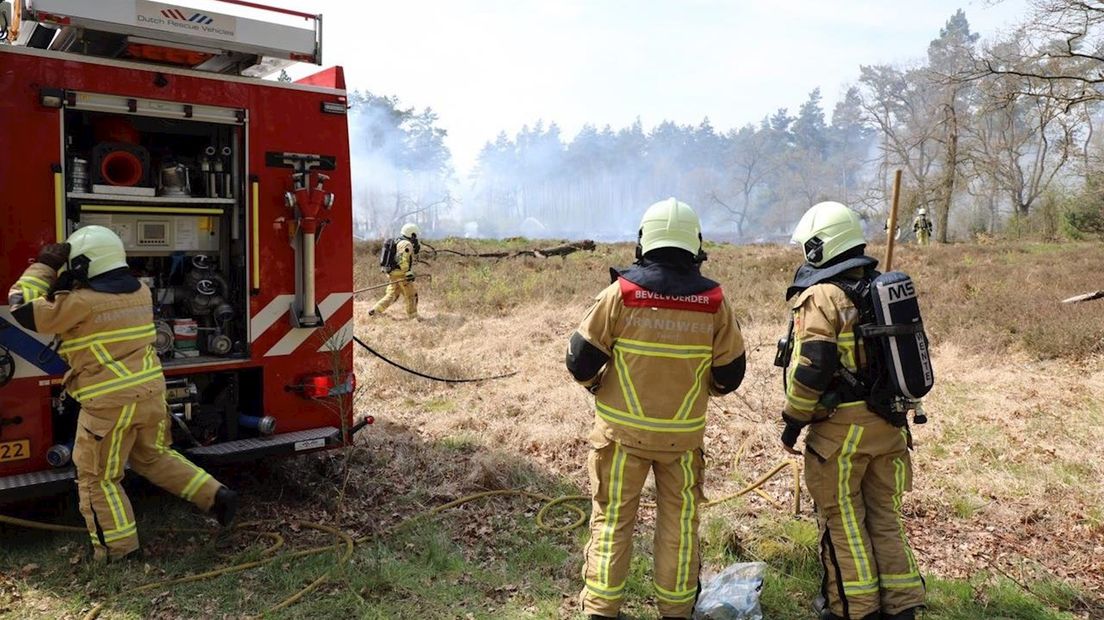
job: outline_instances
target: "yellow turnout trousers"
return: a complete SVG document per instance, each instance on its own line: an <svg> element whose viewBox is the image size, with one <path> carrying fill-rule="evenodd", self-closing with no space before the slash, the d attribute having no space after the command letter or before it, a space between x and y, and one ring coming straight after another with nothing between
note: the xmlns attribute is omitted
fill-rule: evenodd
<svg viewBox="0 0 1104 620"><path fill-rule="evenodd" d="M162 392L152 397L129 404L119 409L95 409L83 407L79 416L73 458L76 468L81 512L85 519L97 559L122 557L139 548L135 519L130 502L120 483L127 462L134 471L165 490L193 503L205 512L211 508L220 483L207 473L171 448L170 421Z"/></svg>
<svg viewBox="0 0 1104 620"><path fill-rule="evenodd" d="M389 274L390 283L386 289L384 295L375 305L372 310L373 313L380 313L384 311L401 296L404 298L407 317L413 317L417 315L418 296L413 282L406 280L404 273L396 271Z"/></svg>
<svg viewBox="0 0 1104 620"><path fill-rule="evenodd" d="M906 429L895 427L865 408L840 409L832 418L812 425L806 440L805 471L807 487L815 503L821 532L821 558L824 569L822 591L832 613L844 618L858 619L875 612L893 614L925 604L925 585L907 538L901 514L902 499L905 492L911 490L912 474Z"/></svg>
<svg viewBox="0 0 1104 620"><path fill-rule="evenodd" d="M616 617L622 602L633 546L633 535L642 488L649 472L654 473L657 508L654 545L654 585L660 615L677 618L690 618L697 597L700 560L698 531L699 521L698 509L703 501L702 484L703 454L700 449L678 452L647 451L626 447L615 441L593 450L588 459L592 496L591 536L586 548L583 575L585 586L581 594L584 613Z"/></svg>

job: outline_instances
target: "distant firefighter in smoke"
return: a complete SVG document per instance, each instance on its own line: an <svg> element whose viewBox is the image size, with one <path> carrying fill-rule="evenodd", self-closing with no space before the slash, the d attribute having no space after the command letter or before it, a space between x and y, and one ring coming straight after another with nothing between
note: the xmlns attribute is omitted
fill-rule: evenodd
<svg viewBox="0 0 1104 620"><path fill-rule="evenodd" d="M385 311L401 295L404 299L407 316L411 319L417 319L418 296L414 284L416 277L412 270L415 257L420 253L419 229L416 224L408 223L401 228L401 236L396 239L389 239L385 242L380 255L380 270L388 274L390 282L383 296L368 313L371 317Z"/></svg>

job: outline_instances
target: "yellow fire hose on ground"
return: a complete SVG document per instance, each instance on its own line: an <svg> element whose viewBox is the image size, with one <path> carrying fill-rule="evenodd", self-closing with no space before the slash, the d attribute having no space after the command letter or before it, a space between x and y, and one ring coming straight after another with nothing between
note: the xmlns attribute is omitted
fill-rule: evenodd
<svg viewBox="0 0 1104 620"><path fill-rule="evenodd" d="M355 546L371 539L367 536L355 540L348 534L328 525L306 522L294 522L298 526L331 535L337 541L330 544L277 555L277 551L284 547L286 539L279 533L257 529L261 522L246 522L233 527L232 532L253 535L271 540L271 544L263 552L263 559L227 566L202 573L139 585L116 595L125 596L218 577L253 569L275 562L312 556L331 551L341 552L333 568L343 567L351 559ZM503 489L472 494L416 514L397 525L393 531L468 503L492 497L518 496L544 502L535 517L535 525L542 530L552 532L568 532L583 526L587 519L587 510L569 502L589 502L591 498L585 495L569 495L554 497L523 489ZM794 514L800 513L800 466L796 460L787 459L779 463L767 473L737 492L703 503L704 508L721 505L752 492L757 492L767 497L772 504L779 505L763 492L761 487L785 469L790 468L793 472ZM87 534L87 528L39 522L0 515L0 523L26 528L50 531ZM261 614L265 616L290 607L328 581L332 570L322 575L294 594L284 599ZM548 522L548 513L560 505L578 516L567 525L555 525ZM96 605L84 616L84 620L95 620L111 601L110 597ZM170 533L210 533L211 530L195 528L155 530ZM747 445L746 441L735 458L737 463Z"/></svg>

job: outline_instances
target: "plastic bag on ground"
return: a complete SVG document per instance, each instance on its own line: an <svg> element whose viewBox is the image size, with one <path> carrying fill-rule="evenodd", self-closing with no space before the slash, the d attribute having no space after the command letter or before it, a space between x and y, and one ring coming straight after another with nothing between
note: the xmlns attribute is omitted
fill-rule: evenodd
<svg viewBox="0 0 1104 620"><path fill-rule="evenodd" d="M705 584L696 604L693 615L693 620L763 620L760 604L760 597L767 565L762 562L749 562L730 565Z"/></svg>

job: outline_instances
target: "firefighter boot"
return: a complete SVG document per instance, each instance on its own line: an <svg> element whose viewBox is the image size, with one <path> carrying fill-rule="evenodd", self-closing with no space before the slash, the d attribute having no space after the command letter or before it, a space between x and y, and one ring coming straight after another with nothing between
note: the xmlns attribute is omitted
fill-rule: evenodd
<svg viewBox="0 0 1104 620"><path fill-rule="evenodd" d="M881 620L916 620L916 613L919 607L913 607L894 614L885 613L881 615Z"/></svg>
<svg viewBox="0 0 1104 620"><path fill-rule="evenodd" d="M225 486L221 486L216 493L211 510L221 527L227 527L232 523L237 511L239 502L239 494Z"/></svg>
<svg viewBox="0 0 1104 620"><path fill-rule="evenodd" d="M588 620L619 620L620 616L613 617L594 614L588 615Z"/></svg>

